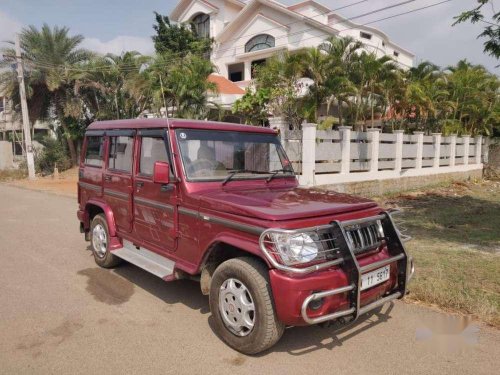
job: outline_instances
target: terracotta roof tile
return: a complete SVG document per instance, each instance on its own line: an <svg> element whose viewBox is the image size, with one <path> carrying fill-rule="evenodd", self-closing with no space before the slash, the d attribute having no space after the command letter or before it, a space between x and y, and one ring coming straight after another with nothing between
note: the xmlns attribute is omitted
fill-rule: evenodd
<svg viewBox="0 0 500 375"><path fill-rule="evenodd" d="M218 93L223 94L243 94L246 92L245 91L233 82L220 75L216 74L210 74L208 77L208 81L211 82L215 83L218 89Z"/></svg>

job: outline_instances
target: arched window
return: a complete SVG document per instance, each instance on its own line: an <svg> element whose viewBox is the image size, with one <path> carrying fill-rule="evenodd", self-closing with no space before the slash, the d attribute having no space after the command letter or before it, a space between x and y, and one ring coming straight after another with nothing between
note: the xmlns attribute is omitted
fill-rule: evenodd
<svg viewBox="0 0 500 375"><path fill-rule="evenodd" d="M261 34L252 38L246 43L245 48L245 52L249 52L261 50L274 47L275 45L275 39L273 36L266 34Z"/></svg>
<svg viewBox="0 0 500 375"><path fill-rule="evenodd" d="M210 36L210 16L207 14L199 14L193 18L192 21L194 27L197 35L202 38L209 38Z"/></svg>

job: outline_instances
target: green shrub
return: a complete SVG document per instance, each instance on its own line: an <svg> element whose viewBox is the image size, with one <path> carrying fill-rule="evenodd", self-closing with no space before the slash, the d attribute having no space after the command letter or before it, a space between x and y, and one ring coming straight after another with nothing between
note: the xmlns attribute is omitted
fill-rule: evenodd
<svg viewBox="0 0 500 375"><path fill-rule="evenodd" d="M45 175L53 173L56 164L59 171L63 171L71 167L71 162L65 144L60 140L49 137L45 137L41 142L45 147L37 152L35 160L35 166L37 171Z"/></svg>

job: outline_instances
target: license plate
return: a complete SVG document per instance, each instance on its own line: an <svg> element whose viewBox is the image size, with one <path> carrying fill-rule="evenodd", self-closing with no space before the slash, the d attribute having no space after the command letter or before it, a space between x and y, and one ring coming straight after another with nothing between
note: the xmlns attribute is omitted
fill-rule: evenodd
<svg viewBox="0 0 500 375"><path fill-rule="evenodd" d="M389 279L390 277L390 266L388 265L384 267L362 275L361 290L364 290L381 283Z"/></svg>

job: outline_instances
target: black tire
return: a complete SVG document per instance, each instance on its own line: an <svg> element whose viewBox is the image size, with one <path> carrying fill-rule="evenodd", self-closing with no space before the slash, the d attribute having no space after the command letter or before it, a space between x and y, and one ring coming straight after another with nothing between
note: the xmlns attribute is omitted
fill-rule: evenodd
<svg viewBox="0 0 500 375"><path fill-rule="evenodd" d="M228 260L221 264L215 271L211 282L209 299L216 332L229 346L244 354L256 354L273 346L282 336L285 326L277 317L272 296L267 267L257 259L249 257L242 257ZM219 293L224 282L230 279L236 279L242 282L250 294L255 307L253 328L244 336L238 336L227 327L219 309Z"/></svg>
<svg viewBox="0 0 500 375"><path fill-rule="evenodd" d="M121 263L121 259L112 254L109 250L109 232L107 222L103 214L97 214L93 219L91 224L90 231L90 238L91 246L95 261L100 267L107 268L111 268L116 266ZM105 245L105 251L98 251L95 245L94 236L94 229L98 226L104 229L105 236L106 240Z"/></svg>

